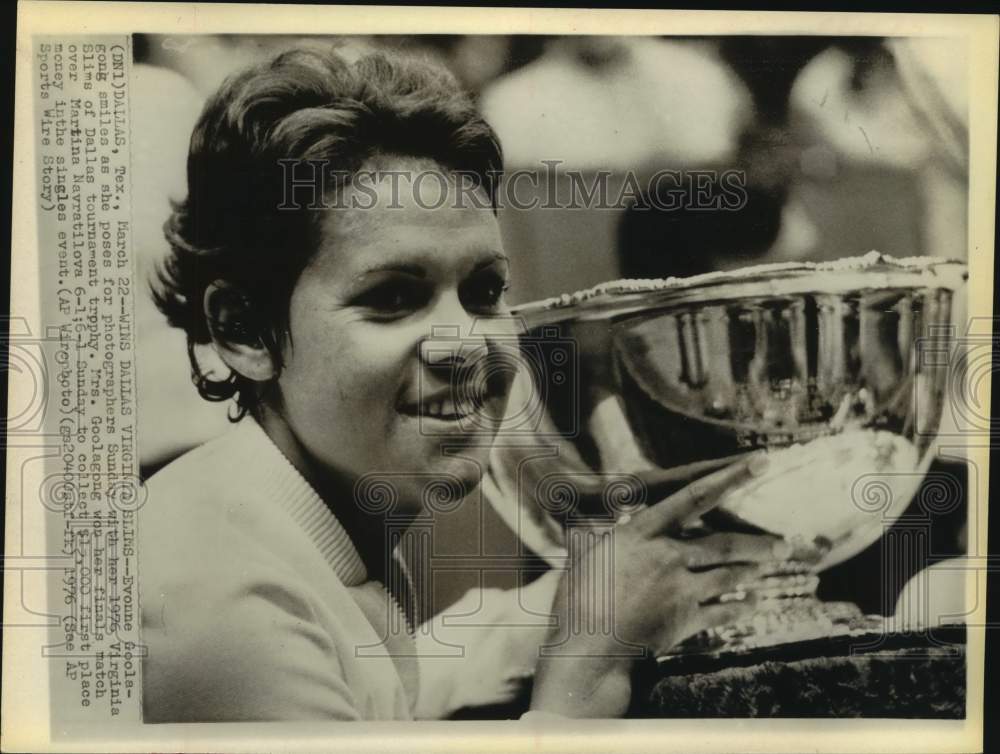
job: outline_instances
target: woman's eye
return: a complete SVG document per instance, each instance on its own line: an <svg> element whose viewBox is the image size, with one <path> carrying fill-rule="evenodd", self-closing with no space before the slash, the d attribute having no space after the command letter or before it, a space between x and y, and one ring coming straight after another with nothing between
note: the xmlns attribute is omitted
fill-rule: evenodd
<svg viewBox="0 0 1000 754"><path fill-rule="evenodd" d="M509 287L506 279L495 273L486 273L474 277L465 284L461 293L464 304L470 309L485 310L494 309L500 305L505 292Z"/></svg>
<svg viewBox="0 0 1000 754"><path fill-rule="evenodd" d="M355 298L354 304L370 309L377 313L390 315L407 313L420 307L427 298L426 293L420 285L414 281L394 281L377 285L369 289Z"/></svg>

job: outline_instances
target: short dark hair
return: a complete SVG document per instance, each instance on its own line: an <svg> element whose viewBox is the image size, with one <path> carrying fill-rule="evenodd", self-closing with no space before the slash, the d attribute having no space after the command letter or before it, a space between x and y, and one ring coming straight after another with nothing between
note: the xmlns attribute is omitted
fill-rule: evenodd
<svg viewBox="0 0 1000 754"><path fill-rule="evenodd" d="M321 210L282 209L285 174L279 160L322 160L340 179L337 191L373 157L388 154L430 159L446 168L474 178L486 190L495 213L497 184L502 171L502 151L495 134L450 72L431 61L384 50L368 52L350 63L332 47L290 49L229 77L208 101L192 133L187 165L188 195L184 201L173 204L173 213L163 227L171 252L160 267L153 288L153 299L172 325L186 331L193 381L202 397L215 401L236 399L235 421L254 407L257 399L253 382L234 372L224 379L214 379L202 372L194 347L212 340L202 305L206 288L215 281L229 282L252 302L253 321L241 325L260 337L279 370L291 290L318 245Z"/></svg>

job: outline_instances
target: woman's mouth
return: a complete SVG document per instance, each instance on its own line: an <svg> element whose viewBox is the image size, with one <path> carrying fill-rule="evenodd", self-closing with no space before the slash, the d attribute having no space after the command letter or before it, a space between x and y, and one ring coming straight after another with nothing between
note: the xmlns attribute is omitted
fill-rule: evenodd
<svg viewBox="0 0 1000 754"><path fill-rule="evenodd" d="M406 417L435 420L445 422L466 422L479 423L481 419L486 421L486 426L492 426L502 415L507 392L506 384L496 380L485 380L476 384L459 385L410 400L404 399L397 407L398 412Z"/></svg>
<svg viewBox="0 0 1000 754"><path fill-rule="evenodd" d="M482 402L468 399L456 401L449 395L435 397L430 397L413 404L405 404L400 407L400 412L406 415L424 418L432 418L445 421L458 421L473 416L483 406Z"/></svg>

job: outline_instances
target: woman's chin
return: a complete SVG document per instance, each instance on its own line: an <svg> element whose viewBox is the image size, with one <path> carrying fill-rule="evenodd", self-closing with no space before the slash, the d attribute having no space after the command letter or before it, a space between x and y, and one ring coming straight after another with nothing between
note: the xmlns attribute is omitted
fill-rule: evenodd
<svg viewBox="0 0 1000 754"><path fill-rule="evenodd" d="M427 468L431 475L438 476L443 480L451 484L460 485L466 496L478 488L485 473L489 454L489 448L465 447L453 449L448 455L442 455L428 460Z"/></svg>
<svg viewBox="0 0 1000 754"><path fill-rule="evenodd" d="M449 513L461 506L463 501L477 490L481 482L480 466L467 459L437 458L418 471L412 473L398 472L374 481L375 485L389 485L393 488L391 497L394 502L393 508L394 514L403 516L422 514ZM366 495L372 480L364 480L360 491Z"/></svg>

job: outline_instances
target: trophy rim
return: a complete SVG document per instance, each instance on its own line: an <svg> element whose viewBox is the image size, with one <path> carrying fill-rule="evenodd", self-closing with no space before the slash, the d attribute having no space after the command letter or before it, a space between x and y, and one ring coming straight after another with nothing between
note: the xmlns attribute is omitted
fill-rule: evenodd
<svg viewBox="0 0 1000 754"><path fill-rule="evenodd" d="M967 264L958 260L935 257L917 257L897 258L874 251L865 255L828 262L777 262L681 278L637 279L619 279L573 293L526 303L512 308L512 315L522 318L528 327L558 323L569 319L600 320L676 306L721 303L743 299L752 300L810 295L843 295L851 293L897 290L940 289L955 291L969 278Z"/></svg>

